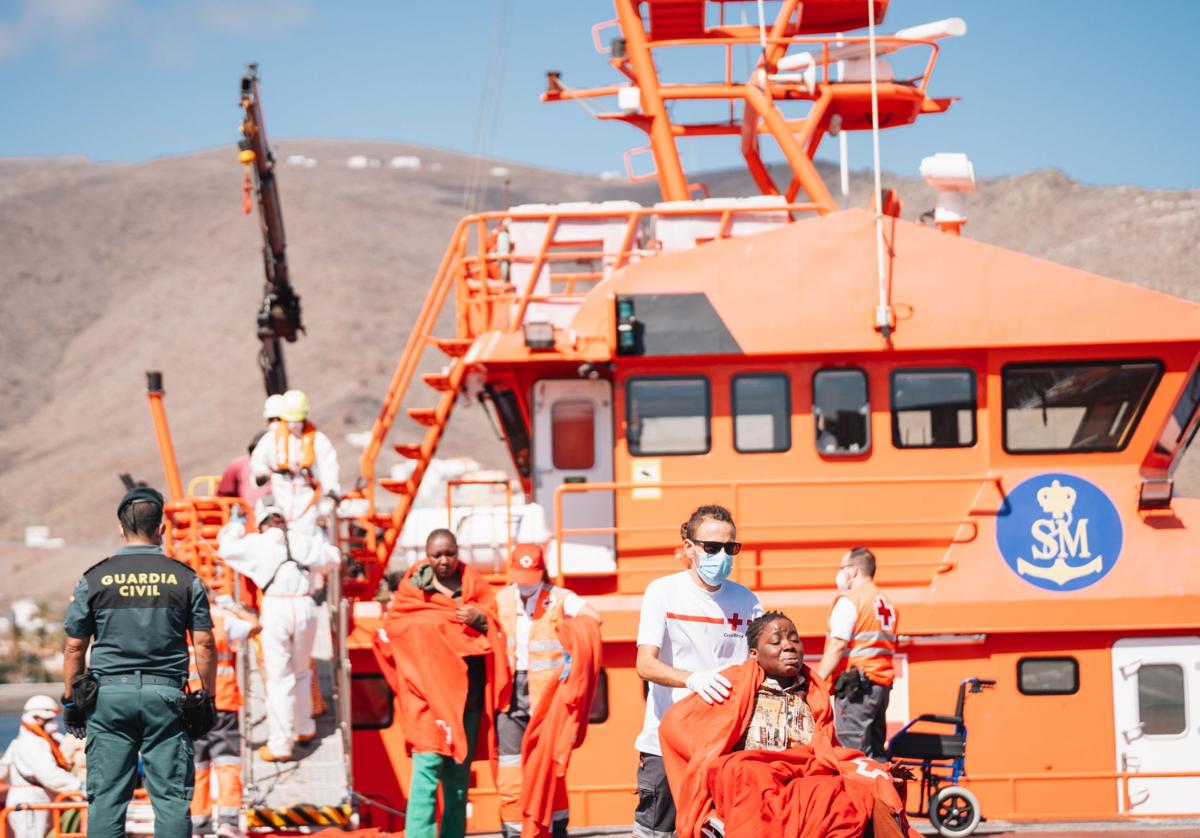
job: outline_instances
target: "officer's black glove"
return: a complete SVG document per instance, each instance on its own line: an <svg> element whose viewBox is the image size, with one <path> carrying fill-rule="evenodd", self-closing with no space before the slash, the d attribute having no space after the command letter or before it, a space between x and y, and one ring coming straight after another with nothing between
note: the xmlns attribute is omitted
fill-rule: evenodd
<svg viewBox="0 0 1200 838"><path fill-rule="evenodd" d="M70 735L80 739L86 739L86 713L83 708L76 705L73 701L64 699L63 703L65 728Z"/></svg>
<svg viewBox="0 0 1200 838"><path fill-rule="evenodd" d="M193 740L199 739L212 730L216 722L216 713L215 700L203 690L185 694L182 705L183 713L183 725L186 733Z"/></svg>

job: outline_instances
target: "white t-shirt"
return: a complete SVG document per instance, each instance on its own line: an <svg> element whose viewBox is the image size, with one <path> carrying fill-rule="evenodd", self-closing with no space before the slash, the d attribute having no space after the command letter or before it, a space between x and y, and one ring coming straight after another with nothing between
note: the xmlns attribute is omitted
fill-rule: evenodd
<svg viewBox="0 0 1200 838"><path fill-rule="evenodd" d="M829 621L829 632L831 637L849 642L853 638L855 624L857 620L857 610L854 604L848 597L842 596L837 599L830 614Z"/></svg>
<svg viewBox="0 0 1200 838"><path fill-rule="evenodd" d="M515 637L516 648L515 653L516 671L527 671L529 664L528 644L532 620L532 614L541 593L541 588L521 606L521 598L519 590L515 584L511 585L518 607L516 616ZM563 613L569 618L577 615L585 603L583 599L573 592L568 591L563 604ZM552 594L550 600L556 595Z"/></svg>
<svg viewBox="0 0 1200 838"><path fill-rule="evenodd" d="M660 648L659 659L671 666L689 672L717 669L744 662L748 656L745 634L747 622L763 613L757 597L745 586L729 581L724 582L719 590L711 592L695 584L687 570L651 581L643 595L637 641L637 646L650 645ZM689 693L686 688L673 688L651 683L647 697L644 726L634 746L643 753L661 755L658 729L662 716L671 705Z"/></svg>

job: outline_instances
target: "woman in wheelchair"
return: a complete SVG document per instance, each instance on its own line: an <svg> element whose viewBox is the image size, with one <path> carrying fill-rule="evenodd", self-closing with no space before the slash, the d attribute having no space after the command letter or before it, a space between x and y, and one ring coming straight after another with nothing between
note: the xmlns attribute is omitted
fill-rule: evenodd
<svg viewBox="0 0 1200 838"><path fill-rule="evenodd" d="M733 686L730 698L722 704L709 705L693 695L678 702L664 716L660 730L664 764L677 808L678 838L773 836L796 838L918 835L909 831L900 796L887 765L874 762L857 751L838 747L829 690L803 662L803 645L793 622L781 612L772 610L747 626L748 661L722 670Z"/></svg>

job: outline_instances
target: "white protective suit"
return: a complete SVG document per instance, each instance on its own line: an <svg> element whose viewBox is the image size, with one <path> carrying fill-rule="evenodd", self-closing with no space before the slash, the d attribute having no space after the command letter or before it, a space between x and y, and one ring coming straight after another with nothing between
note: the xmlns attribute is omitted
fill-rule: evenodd
<svg viewBox="0 0 1200 838"><path fill-rule="evenodd" d="M40 725L38 717L27 714L22 717L22 727L0 761L0 779L7 775L7 781L10 785L6 805L11 808L21 803L48 803L59 793L81 790L80 780L57 764L49 744L43 739L25 728L25 724ZM8 820L14 838L41 838L46 834L49 824L49 810L14 812Z"/></svg>
<svg viewBox="0 0 1200 838"><path fill-rule="evenodd" d="M288 440L288 471L278 471L275 430L273 426L260 440L251 455L251 471L255 479L268 477L274 504L282 509L291 529L311 533L316 531L320 499L314 499L314 490L306 477L300 474L303 450L302 437L290 432ZM326 435L319 430L314 432L312 476L319 484L321 495L340 494L340 470L336 450Z"/></svg>
<svg viewBox="0 0 1200 838"><path fill-rule="evenodd" d="M311 596L329 572L340 564L339 553L320 532L312 534L289 529L285 546L284 530L274 526L261 533L244 534L244 526L239 520L226 525L219 535L219 554L232 569L249 577L263 593L260 623L267 696L268 737L267 748L275 756L285 756L291 754L296 736L312 736L315 732L312 709L310 661L317 628L318 607Z"/></svg>

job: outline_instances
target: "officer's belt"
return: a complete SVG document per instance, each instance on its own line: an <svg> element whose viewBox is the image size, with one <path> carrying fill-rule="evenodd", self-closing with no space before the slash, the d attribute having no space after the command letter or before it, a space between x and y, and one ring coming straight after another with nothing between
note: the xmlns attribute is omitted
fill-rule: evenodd
<svg viewBox="0 0 1200 838"><path fill-rule="evenodd" d="M136 672L116 675L98 675L98 681L101 686L121 685L138 687L151 685L166 686L182 689L185 679L181 677L168 677Z"/></svg>

